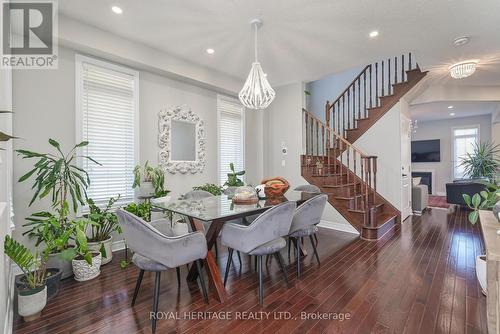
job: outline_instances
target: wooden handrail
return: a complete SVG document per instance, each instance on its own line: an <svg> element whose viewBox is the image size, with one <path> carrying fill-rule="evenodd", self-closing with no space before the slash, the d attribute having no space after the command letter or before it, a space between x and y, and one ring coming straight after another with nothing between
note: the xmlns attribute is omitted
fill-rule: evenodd
<svg viewBox="0 0 500 334"><path fill-rule="evenodd" d="M305 109L303 107L302 111L308 115L311 118L322 124L323 127L328 130L332 133L340 140L345 144L350 147L359 154L363 158L376 158L376 156L366 154L361 150L357 148L341 136L334 130L330 127L326 125L323 121Z"/></svg>
<svg viewBox="0 0 500 334"><path fill-rule="evenodd" d="M338 96L336 100L330 104L330 109L332 108L334 104L338 102L345 94L357 81L367 70L369 68L373 65L369 64L362 70L359 75L352 80L352 81L342 93Z"/></svg>

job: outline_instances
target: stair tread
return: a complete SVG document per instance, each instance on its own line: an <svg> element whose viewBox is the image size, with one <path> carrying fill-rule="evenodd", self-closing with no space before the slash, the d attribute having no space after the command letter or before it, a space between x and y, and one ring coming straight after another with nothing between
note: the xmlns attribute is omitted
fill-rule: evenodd
<svg viewBox="0 0 500 334"><path fill-rule="evenodd" d="M341 188L349 186L351 186L355 185L360 184L359 182L357 183L348 183L340 185L323 185L323 187L328 188Z"/></svg>

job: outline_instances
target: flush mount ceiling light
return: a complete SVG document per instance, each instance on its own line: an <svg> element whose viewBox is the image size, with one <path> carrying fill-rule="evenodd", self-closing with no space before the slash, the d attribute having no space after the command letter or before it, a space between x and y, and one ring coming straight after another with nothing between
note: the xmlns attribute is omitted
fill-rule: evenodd
<svg viewBox="0 0 500 334"><path fill-rule="evenodd" d="M114 13L117 14L122 14L123 12L123 11L120 7L116 6L114 6L111 8Z"/></svg>
<svg viewBox="0 0 500 334"><path fill-rule="evenodd" d="M454 40L453 43L454 46L460 46L464 45L468 43L470 39L468 36L461 36L463 37L459 37Z"/></svg>
<svg viewBox="0 0 500 334"><path fill-rule="evenodd" d="M455 116L455 114L456 113L452 112L448 114L451 116Z"/></svg>
<svg viewBox="0 0 500 334"><path fill-rule="evenodd" d="M379 32L377 31L373 31L369 33L369 37L373 38L378 36L379 34Z"/></svg>
<svg viewBox="0 0 500 334"><path fill-rule="evenodd" d="M451 105L446 108L450 109L453 109L454 107L455 106Z"/></svg>
<svg viewBox="0 0 500 334"><path fill-rule="evenodd" d="M461 62L451 65L449 68L450 74L452 78L459 79L466 78L474 73L476 69L476 67L479 61L477 60L468 60L466 61Z"/></svg>
<svg viewBox="0 0 500 334"><path fill-rule="evenodd" d="M207 51L206 52L211 55L215 53L215 50L213 48L209 48L205 50Z"/></svg>
<svg viewBox="0 0 500 334"><path fill-rule="evenodd" d="M267 76L264 72L258 60L257 43L258 45L258 30L262 25L262 21L258 19L255 19L250 22L254 29L254 44L255 59L253 63L249 74L243 87L239 93L239 99L246 108L257 110L266 108L271 104L275 97L275 92L267 80Z"/></svg>

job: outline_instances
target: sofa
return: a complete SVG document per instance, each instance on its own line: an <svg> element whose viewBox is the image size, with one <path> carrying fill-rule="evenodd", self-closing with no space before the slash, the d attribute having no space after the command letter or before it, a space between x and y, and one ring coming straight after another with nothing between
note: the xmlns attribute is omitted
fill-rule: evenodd
<svg viewBox="0 0 500 334"><path fill-rule="evenodd" d="M451 183L446 183L446 192L447 202L451 204L462 205L466 205L462 195L467 194L471 196L471 197L475 194L485 190L486 186L480 182L486 181L484 179L459 179L454 181Z"/></svg>
<svg viewBox="0 0 500 334"><path fill-rule="evenodd" d="M423 211L427 208L428 204L428 189L427 185L423 184L416 184L418 185L413 184L412 187L412 209L415 214L422 214Z"/></svg>

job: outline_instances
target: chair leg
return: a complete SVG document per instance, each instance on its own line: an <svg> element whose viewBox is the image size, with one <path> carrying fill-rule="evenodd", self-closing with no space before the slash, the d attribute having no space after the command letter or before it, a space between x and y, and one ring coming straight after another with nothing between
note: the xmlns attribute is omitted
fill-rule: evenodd
<svg viewBox="0 0 500 334"><path fill-rule="evenodd" d="M180 273L180 267L176 267L176 271L177 279L178 286L179 288L181 284Z"/></svg>
<svg viewBox="0 0 500 334"><path fill-rule="evenodd" d="M288 259L290 259L291 245L292 240L291 237L288 237Z"/></svg>
<svg viewBox="0 0 500 334"><path fill-rule="evenodd" d="M300 251L301 237L295 239L296 251L297 273L297 277L300 277Z"/></svg>
<svg viewBox="0 0 500 334"><path fill-rule="evenodd" d="M240 267L240 271L241 271L242 265L241 255L239 251L237 251L237 254Z"/></svg>
<svg viewBox="0 0 500 334"><path fill-rule="evenodd" d="M319 266L320 264L319 256L317 252L316 245L315 243L312 235L310 235L310 240L313 248L314 254L318 263Z"/></svg>
<svg viewBox="0 0 500 334"><path fill-rule="evenodd" d="M286 267L284 264L284 261L280 252L277 252L274 254L278 261L282 271L283 271L284 277L286 284L287 288L289 288L289 284L287 272Z"/></svg>
<svg viewBox="0 0 500 334"><path fill-rule="evenodd" d="M138 279L137 280L131 305L133 307L135 304L136 300L140 287L143 278L144 272L145 271L141 269L139 273Z"/></svg>
<svg viewBox="0 0 500 334"><path fill-rule="evenodd" d="M258 263L257 256L254 256L255 269L257 272L258 268Z"/></svg>
<svg viewBox="0 0 500 334"><path fill-rule="evenodd" d="M318 242L318 238L316 234L314 234L314 237L316 242L316 246L317 246L319 241Z"/></svg>
<svg viewBox="0 0 500 334"><path fill-rule="evenodd" d="M266 256L266 268L268 266L270 259L270 257L268 253Z"/></svg>
<svg viewBox="0 0 500 334"><path fill-rule="evenodd" d="M198 277L199 277L203 295L205 304L208 304L208 297L207 290L204 277L203 276L202 268L201 264L201 260L197 260L196 263L197 268L198 272Z"/></svg>
<svg viewBox="0 0 500 334"><path fill-rule="evenodd" d="M160 288L161 272L156 272L155 282L155 286L153 304L153 313L154 315L152 319L152 332L155 333L156 329L156 321L157 313L159 298Z"/></svg>
<svg viewBox="0 0 500 334"><path fill-rule="evenodd" d="M215 249L216 259L218 258L218 248L217 241L216 239L214 245Z"/></svg>
<svg viewBox="0 0 500 334"><path fill-rule="evenodd" d="M228 255L226 267L224 279L224 288L226 285L228 276L231 263L232 260L233 250L232 248L228 248L229 253Z"/></svg>
<svg viewBox="0 0 500 334"><path fill-rule="evenodd" d="M263 287L263 275L262 260L262 256L260 255L258 256L257 257L258 266L259 284L259 303L262 307L263 303L264 296Z"/></svg>

